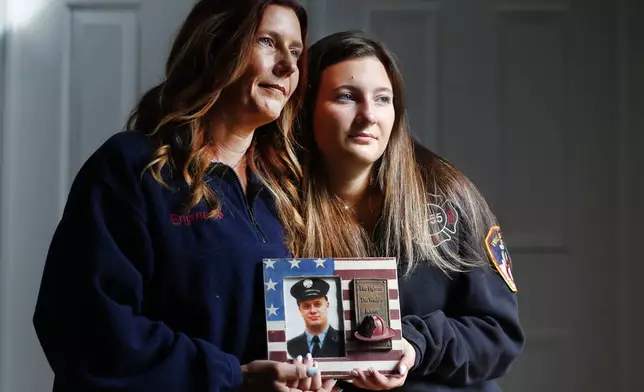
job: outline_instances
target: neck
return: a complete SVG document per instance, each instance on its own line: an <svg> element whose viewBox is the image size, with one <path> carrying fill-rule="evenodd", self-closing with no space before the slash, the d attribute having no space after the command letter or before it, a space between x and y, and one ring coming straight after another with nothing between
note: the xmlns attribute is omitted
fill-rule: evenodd
<svg viewBox="0 0 644 392"><path fill-rule="evenodd" d="M323 332L327 329L328 325L328 322L324 324L317 326L307 326L306 328L309 333L313 335L317 335Z"/></svg>
<svg viewBox="0 0 644 392"><path fill-rule="evenodd" d="M336 166L327 164L327 172L329 175L329 181L332 191L348 206L352 207L358 205L368 195L371 172L371 165L352 170L342 165Z"/></svg>
<svg viewBox="0 0 644 392"><path fill-rule="evenodd" d="M351 170L346 166L338 165L335 167L331 165L327 165L327 170L329 174L330 184L332 191L342 200L345 208L353 212L356 220L368 233L372 232L379 218L383 203L383 194L370 186L370 181L373 165L365 166Z"/></svg>
<svg viewBox="0 0 644 392"><path fill-rule="evenodd" d="M257 126L246 121L240 116L235 116L233 112L215 109L212 114L212 118L216 119L210 129L210 140L214 147L212 153L212 159L232 167L241 182L242 190L245 191L247 186L246 159L246 154L252 142L254 133Z"/></svg>
<svg viewBox="0 0 644 392"><path fill-rule="evenodd" d="M217 119L210 129L210 141L214 144L213 159L233 167L237 167L245 155L252 141L254 133L256 127L246 124L232 116L221 113L216 113L212 116Z"/></svg>
<svg viewBox="0 0 644 392"><path fill-rule="evenodd" d="M242 166L243 160L252 141L253 133L246 134L227 129L223 129L218 126L213 129L211 140L214 146L212 154L212 159L230 166L236 170Z"/></svg>

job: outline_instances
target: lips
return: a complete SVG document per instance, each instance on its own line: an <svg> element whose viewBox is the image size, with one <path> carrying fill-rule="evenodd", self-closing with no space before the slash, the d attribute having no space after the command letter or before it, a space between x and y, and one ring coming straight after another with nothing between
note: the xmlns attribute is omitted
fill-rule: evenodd
<svg viewBox="0 0 644 392"><path fill-rule="evenodd" d="M354 138L367 138L377 140L376 136L372 134L365 132L356 132L358 133L353 133L349 135L349 137Z"/></svg>
<svg viewBox="0 0 644 392"><path fill-rule="evenodd" d="M263 88L270 89L281 92L284 95L286 95L286 91L284 87L280 85L276 84L259 84L259 86Z"/></svg>

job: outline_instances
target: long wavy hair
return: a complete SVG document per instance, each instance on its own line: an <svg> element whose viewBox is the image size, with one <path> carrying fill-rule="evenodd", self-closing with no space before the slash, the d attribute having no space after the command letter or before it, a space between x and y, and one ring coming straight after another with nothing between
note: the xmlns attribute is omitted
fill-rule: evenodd
<svg viewBox="0 0 644 392"><path fill-rule="evenodd" d="M405 108L403 79L394 55L384 44L359 31L347 31L330 35L316 42L309 50L309 85L295 135L303 173L301 212L305 222L306 234L298 241L294 241L293 253L300 257L396 257L398 262L406 265L405 273L410 273L420 260L429 262L449 275L487 264L483 243L487 230L497 222L483 198L470 180L446 161L422 146L410 134ZM324 69L342 61L373 56L384 65L393 87L395 118L389 142L382 157L373 165L371 183L384 197L376 239L359 224L351 210L347 210L331 190L321 154L315 143L312 118ZM448 200L458 215L458 231L449 242L436 237L445 224L431 217L437 211L429 208L429 204L444 205Z"/></svg>
<svg viewBox="0 0 644 392"><path fill-rule="evenodd" d="M179 173L190 189L190 199L186 206L188 210L205 200L211 208L210 214L215 217L222 207L215 194L206 184L204 175L211 164L208 154L211 143L206 132L213 120L209 115L223 91L238 80L247 69L260 22L267 5L279 5L291 8L299 18L302 38L305 45L307 36L307 15L303 7L294 0L199 0L189 14L177 34L166 63L164 80L144 94L128 120L128 128L147 134L155 141L156 147L151 160L146 168L161 185L168 186L164 173ZM302 173L296 158L291 136L293 123L302 102L306 84L307 55L305 50L297 61L300 70L298 86L277 120L256 129L251 145L246 155L249 168L273 194L279 216L290 239L298 229L302 230L302 220L298 212L298 184Z"/></svg>

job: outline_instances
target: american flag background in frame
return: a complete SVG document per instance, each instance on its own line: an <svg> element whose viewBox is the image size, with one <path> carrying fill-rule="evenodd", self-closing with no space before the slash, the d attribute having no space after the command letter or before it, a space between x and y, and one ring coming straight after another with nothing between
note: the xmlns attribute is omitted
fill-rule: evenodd
<svg viewBox="0 0 644 392"><path fill-rule="evenodd" d="M352 369L375 369L384 374L393 374L403 352L396 258L280 258L263 260L264 293L267 328L268 359L283 362L290 361L299 353L293 347L301 347L303 357L312 345L310 334L306 340L304 316L295 297L300 292L313 292L319 289L328 297L327 317L330 325L327 335L332 335L334 339L324 338L323 352L332 342L339 347L340 354L329 353L314 357L324 378L348 378ZM363 281L381 281L385 288L383 308L387 314L381 314L389 334L385 342L369 343L357 339L360 317L356 313L364 314L364 310L355 304L361 299L357 292L357 282ZM363 302L380 300L376 297L364 297ZM320 320L320 314L313 314L313 323Z"/></svg>

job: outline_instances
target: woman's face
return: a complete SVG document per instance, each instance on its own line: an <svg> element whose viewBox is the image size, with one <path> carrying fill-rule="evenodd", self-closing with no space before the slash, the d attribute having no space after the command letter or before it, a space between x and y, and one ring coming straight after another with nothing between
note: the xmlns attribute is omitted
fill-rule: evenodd
<svg viewBox="0 0 644 392"><path fill-rule="evenodd" d="M243 120L258 123L266 123L276 120L297 87L299 79L299 71L297 63L303 49L301 27L297 16L293 10L287 7L275 5L269 5L265 10L257 30L257 34L253 43L249 65L242 77L224 93L227 110L231 110L245 116L251 116Z"/></svg>
<svg viewBox="0 0 644 392"><path fill-rule="evenodd" d="M383 155L389 140L395 119L395 111L393 103L393 88L389 77L383 64L374 56L355 59L350 59L330 66L323 71L313 115L313 125L314 139L326 162L332 162L338 166L355 165L371 165Z"/></svg>

